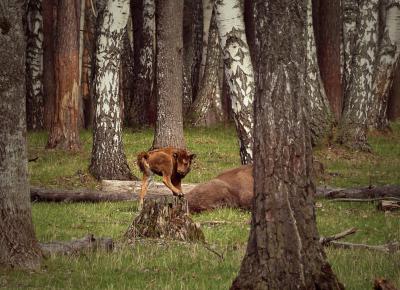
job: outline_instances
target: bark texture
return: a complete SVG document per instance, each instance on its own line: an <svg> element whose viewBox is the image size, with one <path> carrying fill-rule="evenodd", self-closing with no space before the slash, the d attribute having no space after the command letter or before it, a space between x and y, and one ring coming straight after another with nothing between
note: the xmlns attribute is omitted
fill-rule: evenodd
<svg viewBox="0 0 400 290"><path fill-rule="evenodd" d="M1 20L0 31L0 80L0 190L0 267L12 267L34 269L40 267L41 253L36 240L32 222L29 192L26 143L25 78L25 54L26 44L22 22L23 16L22 1L10 1L2 4L5 14Z"/></svg>
<svg viewBox="0 0 400 290"><path fill-rule="evenodd" d="M42 0L34 0L28 2L26 20L27 45L26 60L26 80L27 94L26 98L27 126L28 129L42 129L44 125L44 103L42 78L43 74L43 30L42 7Z"/></svg>
<svg viewBox="0 0 400 290"><path fill-rule="evenodd" d="M77 7L77 1L59 0L57 10L57 27L55 57L55 73L56 93L54 113L48 139L47 148L58 148L66 150L78 150L80 147L78 122L79 114L79 42L79 29L80 7Z"/></svg>
<svg viewBox="0 0 400 290"><path fill-rule="evenodd" d="M248 247L238 276L234 281L231 289L343 289L328 264L322 247L319 242L313 203L314 186L311 180L312 158L310 137L306 117L307 109L305 77L306 79L306 63L307 5L305 1L277 1L267 2L259 0L255 2L255 10L256 14L254 19L257 42L255 60L258 64L257 88L255 98L254 190L255 196Z"/></svg>
<svg viewBox="0 0 400 290"><path fill-rule="evenodd" d="M95 87L95 111L93 135L93 141L91 165L89 169L92 175L98 179L115 179L126 180L132 177L123 148L122 138L121 115L120 98L119 94L121 53L122 47L122 39L125 32L129 14L129 0L109 0L102 16L99 34L97 41Z"/></svg>
<svg viewBox="0 0 400 290"><path fill-rule="evenodd" d="M134 87L132 103L130 105L130 125L141 125L145 123L154 123L156 119L156 101L154 88L155 68L155 0L136 0L131 2L131 8L133 15L134 41Z"/></svg>
<svg viewBox="0 0 400 290"><path fill-rule="evenodd" d="M207 42L208 46L207 49L206 60L203 77L201 82L199 92L196 99L192 105L190 122L195 126L209 126L217 123L223 121L224 115L221 98L221 91L219 83L219 67L221 56L221 50L219 41L217 25L215 15L213 12L208 32L208 36L209 38Z"/></svg>
<svg viewBox="0 0 400 290"><path fill-rule="evenodd" d="M216 0L215 5L217 22L223 53L225 72L229 87L233 114L240 145L240 154L242 164L247 164L253 162L253 137L254 115L253 111L254 85L253 68L251 60L245 32L243 5L243 0Z"/></svg>
<svg viewBox="0 0 400 290"><path fill-rule="evenodd" d="M153 143L153 148L171 147L180 148L185 148L185 143L183 133L182 100L182 67L183 59L182 54L183 50L182 35L183 0L174 1L174 0L162 0L156 1L157 12L156 14L157 60L156 88L158 101L157 108L157 118Z"/></svg>

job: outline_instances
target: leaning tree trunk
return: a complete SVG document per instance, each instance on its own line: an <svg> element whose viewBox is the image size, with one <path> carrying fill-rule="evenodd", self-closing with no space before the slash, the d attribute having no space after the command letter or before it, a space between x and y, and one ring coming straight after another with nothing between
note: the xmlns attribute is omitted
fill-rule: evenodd
<svg viewBox="0 0 400 290"><path fill-rule="evenodd" d="M218 35L218 31L215 17L215 13L213 13L208 34L206 62L202 81L201 82L199 92L196 99L193 104L191 110L191 123L195 126L209 126L217 123L223 121L224 116L221 99L221 90L219 84L219 67L221 51Z"/></svg>
<svg viewBox="0 0 400 290"><path fill-rule="evenodd" d="M373 92L374 101L371 110L371 117L369 118L371 127L380 130L384 130L388 128L388 121L387 112L389 95L392 85L396 66L399 62L400 46L400 1L386 0L381 3L381 16L383 16L384 21L382 21L384 25L383 33L379 47L379 59L377 63L374 79Z"/></svg>
<svg viewBox="0 0 400 290"><path fill-rule="evenodd" d="M307 121L307 89L304 80L307 74L306 61L306 41L307 27L306 2L288 0L282 1L269 1L257 0L255 6L257 10L254 19L257 43L255 50L255 56L259 61L258 65L257 88L255 96L254 190L255 194L252 214L250 234L246 254L242 262L240 271L231 289L343 289L329 266L318 236L313 200L315 188L311 180L312 162L312 151Z"/></svg>
<svg viewBox="0 0 400 290"><path fill-rule="evenodd" d="M253 107L254 85L253 68L247 43L245 31L243 9L243 0L216 0L215 4L218 29L221 41L221 45L223 52L225 72L229 85L233 114L240 145L240 154L242 164L252 163L253 157Z"/></svg>
<svg viewBox="0 0 400 290"><path fill-rule="evenodd" d="M28 129L42 129L44 126L44 103L42 78L43 74L43 29L42 8L42 4L41 0L33 0L28 2L26 21L27 43L26 66L27 104L26 113L27 111L27 125Z"/></svg>
<svg viewBox="0 0 400 290"><path fill-rule="evenodd" d="M43 84L44 106L44 127L50 130L54 114L56 92L54 59L55 43L56 20L57 18L55 14L56 10L55 0L42 0L42 7L43 29Z"/></svg>
<svg viewBox="0 0 400 290"><path fill-rule="evenodd" d="M313 145L317 144L330 133L333 125L333 119L329 104L321 78L318 64L316 48L313 25L312 6L312 0L308 0L307 3L307 72L306 77L308 93L308 97L310 102L310 121L311 139Z"/></svg>
<svg viewBox="0 0 400 290"><path fill-rule="evenodd" d="M28 179L26 140L25 96L26 91L25 84L25 55L26 45L22 21L23 17L22 6L24 1L13 1L6 4L2 3L2 9L5 14L1 16L0 27L0 111L0 214L0 267L12 267L36 269L40 266L41 254L35 235L32 221Z"/></svg>
<svg viewBox="0 0 400 290"><path fill-rule="evenodd" d="M313 17L315 34L319 69L331 110L337 122L340 120L343 106L343 98L342 79L341 64L342 22L341 1L335 1L313 0Z"/></svg>
<svg viewBox="0 0 400 290"><path fill-rule="evenodd" d="M119 86L122 40L128 20L129 12L129 0L109 0L103 13L101 21L99 35L97 41L96 61L95 84L95 108L92 155L91 164L89 169L92 175L98 179L115 179L126 180L132 177L123 148L120 105Z"/></svg>
<svg viewBox="0 0 400 290"><path fill-rule="evenodd" d="M55 58L55 71L56 91L55 108L47 145L48 148L58 148L68 150L76 150L80 148L78 121L79 115L79 45L78 41L79 37L79 12L80 7L77 7L77 1L59 0L57 12L57 28Z"/></svg>
<svg viewBox="0 0 400 290"><path fill-rule="evenodd" d="M182 101L182 65L183 61L182 54L183 49L182 34L183 0L158 0L156 5L157 13L156 12L157 63L156 86L158 103L157 106L157 118L153 143L153 148L169 147L185 148L185 144L183 132Z"/></svg>
<svg viewBox="0 0 400 290"><path fill-rule="evenodd" d="M134 86L132 103L130 105L130 125L142 125L148 123L154 123L156 118L156 104L154 88L155 66L155 0L136 0L131 2L131 10L133 15L134 41Z"/></svg>
<svg viewBox="0 0 400 290"><path fill-rule="evenodd" d="M378 0L363 0L359 7L359 21L356 26L357 40L352 52L348 46L349 40L345 44L345 66L346 88L343 114L339 126L338 142L350 148L369 151L370 147L367 142L367 133L370 114L369 114L372 103L373 76L377 54L378 20ZM352 56L348 56L349 49ZM352 31L347 37L352 36Z"/></svg>

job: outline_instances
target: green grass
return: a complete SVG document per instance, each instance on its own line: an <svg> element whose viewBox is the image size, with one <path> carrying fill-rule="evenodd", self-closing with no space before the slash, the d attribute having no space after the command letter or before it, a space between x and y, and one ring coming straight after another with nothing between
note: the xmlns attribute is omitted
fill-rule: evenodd
<svg viewBox="0 0 400 290"><path fill-rule="evenodd" d="M47 258L39 272L0 270L0 288L11 289L227 289L236 275L246 248L250 216L248 212L230 209L222 209L193 216L195 221L201 223L207 241L217 251L224 254L224 262L201 245L167 241L138 241L132 246L124 245L120 240L130 224L137 209L136 202L115 202L94 204L34 203L32 208L37 237L41 241L68 240L92 233L98 236L111 236L117 243L116 251L108 254L101 252L65 257L61 256ZM325 165L325 174L319 177L319 182L333 186L357 186L373 184L399 183L400 161L400 123L395 123L392 134L384 135L375 134L369 138L373 150L372 154L348 151L340 147L318 148L315 154ZM345 241L372 244L380 244L395 240L400 241L400 212L384 213L377 211L374 203L341 203L318 200L317 223L321 235L330 235L354 226L358 228L357 233L346 238ZM87 187L94 188L99 185L88 173L87 169L90 161L91 133L84 130L81 134L82 152L68 153L56 150L44 150L47 137L45 133L29 133L29 157L39 156L38 161L29 163L31 185L62 188ZM238 147L234 129L230 126L207 129L186 129L185 134L188 148L198 156L192 170L185 182L200 182L210 179L224 169L239 165ZM331 265L347 289L371 289L373 278L382 276L391 280L400 288L400 254L386 254L361 250L341 250L328 248L326 252ZM134 160L137 153L151 147L153 130L148 129L141 131L124 131L125 150L132 170L138 176ZM222 221L223 223L211 225L207 221Z"/></svg>

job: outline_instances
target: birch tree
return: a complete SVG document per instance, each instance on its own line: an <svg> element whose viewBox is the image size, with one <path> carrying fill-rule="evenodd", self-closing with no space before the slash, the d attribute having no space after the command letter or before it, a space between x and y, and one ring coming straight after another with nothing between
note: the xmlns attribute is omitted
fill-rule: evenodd
<svg viewBox="0 0 400 290"><path fill-rule="evenodd" d="M79 8L77 1L59 0L57 10L57 29L55 51L55 72L56 92L54 112L48 139L47 148L58 148L68 150L76 150L80 148L79 131L78 125L79 109L79 45L78 41L79 37Z"/></svg>
<svg viewBox="0 0 400 290"><path fill-rule="evenodd" d="M90 170L91 174L98 179L113 179L126 180L132 177L123 148L122 137L121 114L119 90L120 66L121 60L122 42L129 15L129 0L108 0L108 1L101 17L99 32L97 42L95 80L95 108L92 155Z"/></svg>
<svg viewBox="0 0 400 290"><path fill-rule="evenodd" d="M182 101L183 83L182 79L183 51L182 30L183 4L183 0L158 0L156 3L157 14L156 21L156 36L157 40L156 49L157 53L156 86L157 97L158 101L157 106L157 118L153 143L153 148L169 147L186 148L183 132Z"/></svg>
<svg viewBox="0 0 400 290"><path fill-rule="evenodd" d="M41 0L33 0L28 2L26 20L27 43L26 64L26 70L27 102L26 100L27 108L26 110L27 114L27 125L28 129L42 129L44 126L44 102L42 78L43 74L43 30L42 9Z"/></svg>
<svg viewBox="0 0 400 290"><path fill-rule="evenodd" d="M0 83L0 194L0 268L7 267L33 269L39 269L41 260L41 252L35 236L32 220L29 190L27 161L26 138L26 121L25 100L26 96L25 79L25 55L26 45L22 21L23 17L23 7L24 1L8 1L1 3L0 14L1 19L0 26Z"/></svg>
<svg viewBox="0 0 400 290"><path fill-rule="evenodd" d="M312 153L309 130L307 126L307 89L304 80L307 73L306 62L307 2L299 0L264 1L260 0L254 2L256 11L254 18L256 38L255 58L259 60L256 79L257 83L255 97L254 188L255 193L251 221L251 228L246 252L238 275L230 289L344 289L332 271L319 240L313 201L315 190L310 174L312 170Z"/></svg>
<svg viewBox="0 0 400 290"><path fill-rule="evenodd" d="M243 0L216 0L215 4L218 29L223 53L225 72L226 77L229 84L231 101L233 114L240 145L240 154L242 164L252 163L253 158L253 125L254 127L253 114L254 81L252 64L246 38L245 31L243 11Z"/></svg>

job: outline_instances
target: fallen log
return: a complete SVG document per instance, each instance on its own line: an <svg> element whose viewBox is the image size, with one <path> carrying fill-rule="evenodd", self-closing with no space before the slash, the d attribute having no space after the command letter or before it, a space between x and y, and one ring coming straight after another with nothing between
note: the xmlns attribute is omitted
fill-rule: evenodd
<svg viewBox="0 0 400 290"><path fill-rule="evenodd" d="M113 250L114 246L112 238L102 238L104 237L96 238L94 235L90 234L81 239L78 239L66 242L57 241L53 242L45 243L41 243L39 244L41 248L44 255L47 256L58 254L67 255L77 254L90 251L99 250L103 250L108 252Z"/></svg>
<svg viewBox="0 0 400 290"><path fill-rule="evenodd" d="M353 198L364 199L368 198L370 199L374 198L389 197L395 197L400 198L400 185L386 185L382 186L375 186L354 188L344 189L339 188L319 187L317 188L316 197L321 197L330 199L341 198Z"/></svg>
<svg viewBox="0 0 400 290"><path fill-rule="evenodd" d="M383 211L392 211L399 210L400 208L400 201L386 200L382 200L378 202L377 209Z"/></svg>
<svg viewBox="0 0 400 290"><path fill-rule="evenodd" d="M400 251L400 243L396 242L380 245L371 245L354 243L344 242L332 241L327 244L327 246L331 246L336 248L347 249L362 249L373 250L387 253L391 254Z"/></svg>

